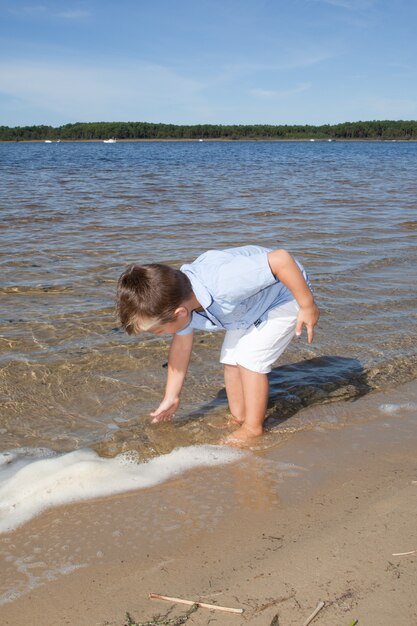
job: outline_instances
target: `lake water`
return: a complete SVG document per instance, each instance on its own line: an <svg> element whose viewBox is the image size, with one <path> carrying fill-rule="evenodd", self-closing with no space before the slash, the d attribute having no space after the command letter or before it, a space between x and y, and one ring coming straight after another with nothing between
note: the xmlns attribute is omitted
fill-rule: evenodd
<svg viewBox="0 0 417 626"><path fill-rule="evenodd" d="M167 453L178 447L216 443L220 433L214 426L227 415L221 368L217 361L222 334L198 334L182 403L174 424L150 426L149 412L157 406L163 395L169 339L145 335L131 339L119 331L114 314L115 284L120 273L130 262L165 262L178 266L208 249L255 243L270 247L285 247L304 264L310 275L322 316L312 346L304 338L295 340L271 374L271 399L268 432L260 446L276 445L294 431L310 427L298 413L303 406L357 397L374 389L385 389L416 378L416 317L417 143L387 142L204 142L0 144L1 298L0 326L1 450L10 452L2 458L7 466L15 458L31 460L54 453L70 453L81 448L91 448L105 458L134 451L141 460Z"/></svg>

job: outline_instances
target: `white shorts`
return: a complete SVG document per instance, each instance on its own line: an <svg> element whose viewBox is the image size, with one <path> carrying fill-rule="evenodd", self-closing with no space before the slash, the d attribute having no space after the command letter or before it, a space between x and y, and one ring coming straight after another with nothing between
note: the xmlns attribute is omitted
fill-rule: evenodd
<svg viewBox="0 0 417 626"><path fill-rule="evenodd" d="M230 330L226 332L220 355L220 362L229 365L240 365L252 371L260 373L270 373L273 364L285 350L295 333L296 324L299 307L296 301L292 300L268 312L266 322L258 328L252 325L247 329Z"/></svg>

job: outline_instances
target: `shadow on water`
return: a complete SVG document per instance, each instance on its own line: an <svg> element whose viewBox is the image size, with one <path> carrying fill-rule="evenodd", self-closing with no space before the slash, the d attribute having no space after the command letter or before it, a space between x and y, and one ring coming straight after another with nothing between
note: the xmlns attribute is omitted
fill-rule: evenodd
<svg viewBox="0 0 417 626"><path fill-rule="evenodd" d="M272 370L270 376L270 398L268 408L268 422L279 423L289 418L303 408L316 404L323 404L338 401L354 400L373 390L368 381L368 373L357 359L338 356L322 356L292 364L280 366Z"/></svg>
<svg viewBox="0 0 417 626"><path fill-rule="evenodd" d="M353 400L366 394L374 388L368 382L368 374L358 360L339 356L323 356L296 363L280 366L272 370L269 376L270 387L267 426L271 426L286 420L305 407L316 404L323 404L336 401ZM213 410L227 407L226 391L223 387L215 398L187 416L186 421L208 416Z"/></svg>

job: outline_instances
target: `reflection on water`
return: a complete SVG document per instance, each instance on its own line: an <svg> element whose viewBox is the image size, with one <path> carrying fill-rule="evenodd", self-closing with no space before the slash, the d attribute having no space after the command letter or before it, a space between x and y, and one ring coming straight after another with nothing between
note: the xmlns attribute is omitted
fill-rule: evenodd
<svg viewBox="0 0 417 626"><path fill-rule="evenodd" d="M0 431L2 449L43 446L62 452L93 445L103 456L134 448L145 455L164 454L176 446L199 442L214 443L219 435L210 424L223 418L226 410L218 352L222 336L202 333L196 337L191 368L176 425L150 426L148 416L163 394L168 339L149 336L130 338L118 331L113 312L115 281L126 265L132 262L162 261L178 265L208 249L251 243L290 249L306 266L311 276L322 315L315 343L310 347L305 340L295 340L271 376L270 425L275 436L280 437L280 419L294 417L301 406L352 397L416 377L415 329L416 193L417 143L267 142L118 143L113 145L78 143L0 145L1 187L0 377L2 400Z"/></svg>

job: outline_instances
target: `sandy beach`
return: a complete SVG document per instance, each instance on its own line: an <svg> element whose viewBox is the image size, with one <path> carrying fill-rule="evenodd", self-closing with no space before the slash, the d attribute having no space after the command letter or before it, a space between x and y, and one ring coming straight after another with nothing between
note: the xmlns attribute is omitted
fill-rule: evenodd
<svg viewBox="0 0 417 626"><path fill-rule="evenodd" d="M229 466L195 470L148 490L50 510L2 539L2 585L14 590L0 608L1 624L123 626L127 611L138 624L172 609L170 616L183 614L187 607L147 598L151 592L225 606L245 609L241 615L200 608L188 618L188 624L301 626L322 600L325 604L312 623L322 626L348 626L357 618L359 626L412 626L417 623L417 603L415 589L417 554L393 555L417 550L416 502L417 498L416 427L417 395L414 383L383 393L372 393L355 402L305 408L305 419L311 418L311 427L266 450L249 452L243 459ZM350 425L338 427L339 420L345 422L346 414L350 415ZM320 427L314 426L313 416L320 411Z"/></svg>

